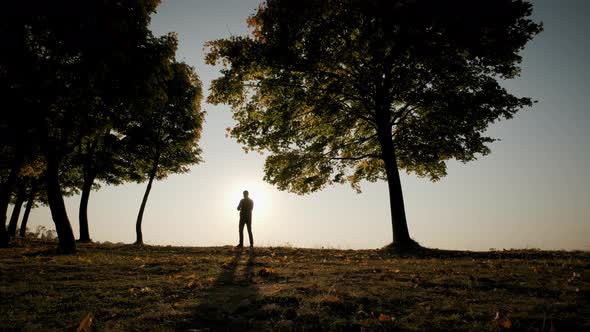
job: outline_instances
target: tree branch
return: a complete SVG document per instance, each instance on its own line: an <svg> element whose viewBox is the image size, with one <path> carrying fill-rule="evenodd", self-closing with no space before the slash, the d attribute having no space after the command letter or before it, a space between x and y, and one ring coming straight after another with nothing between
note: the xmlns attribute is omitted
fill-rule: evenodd
<svg viewBox="0 0 590 332"><path fill-rule="evenodd" d="M410 104L406 104L403 108L399 110L396 114L400 114L400 116L395 116L392 120L391 124L392 126L397 125L405 120L405 118L417 108L418 107L411 107L410 109Z"/></svg>
<svg viewBox="0 0 590 332"><path fill-rule="evenodd" d="M331 160L360 160L368 158L382 158L382 156L373 154L365 154L365 155L354 157L333 157L329 159Z"/></svg>

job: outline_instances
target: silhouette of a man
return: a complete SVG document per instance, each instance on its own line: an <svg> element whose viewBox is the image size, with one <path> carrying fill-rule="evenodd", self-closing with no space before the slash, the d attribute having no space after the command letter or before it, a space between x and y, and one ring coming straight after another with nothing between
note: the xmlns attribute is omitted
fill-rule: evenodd
<svg viewBox="0 0 590 332"><path fill-rule="evenodd" d="M243 247L243 232L244 226L247 226L247 229L249 237L250 247L253 247L253 237L251 228L252 220L253 200L249 198L249 193L246 189L243 193L243 199L241 199L237 208L240 212L239 227L239 242L238 247Z"/></svg>

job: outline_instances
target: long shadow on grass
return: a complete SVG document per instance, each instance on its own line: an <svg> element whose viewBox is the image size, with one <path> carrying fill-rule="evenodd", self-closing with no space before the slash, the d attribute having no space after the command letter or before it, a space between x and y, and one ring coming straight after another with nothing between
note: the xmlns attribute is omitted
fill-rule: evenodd
<svg viewBox="0 0 590 332"><path fill-rule="evenodd" d="M192 317L177 326L177 331L194 330L228 331L249 330L254 329L252 318L256 315L257 311L255 304L258 293L252 278L254 274L254 251L236 250L231 260L223 264L223 270L209 288L203 290L202 302L195 308ZM241 260L247 255L247 260L245 264Z"/></svg>

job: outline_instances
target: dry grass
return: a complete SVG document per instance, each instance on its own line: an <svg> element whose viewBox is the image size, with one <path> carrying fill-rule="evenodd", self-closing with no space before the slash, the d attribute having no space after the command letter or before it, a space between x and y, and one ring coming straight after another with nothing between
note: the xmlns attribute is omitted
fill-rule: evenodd
<svg viewBox="0 0 590 332"><path fill-rule="evenodd" d="M590 252L507 251L482 253L426 251L405 258L385 250L332 250L285 248L258 248L240 251L230 247L197 248L189 247L142 247L87 244L81 245L76 255L55 255L53 242L16 242L14 247L0 250L0 329L74 331L88 312L94 316L92 329L96 331L213 331L224 330L281 331L326 330L495 331L504 329L493 320L498 310L506 315L513 331L590 331Z"/></svg>

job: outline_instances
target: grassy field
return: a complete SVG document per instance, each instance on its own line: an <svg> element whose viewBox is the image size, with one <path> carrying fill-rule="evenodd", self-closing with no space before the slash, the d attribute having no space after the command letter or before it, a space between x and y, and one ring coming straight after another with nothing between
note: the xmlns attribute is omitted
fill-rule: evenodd
<svg viewBox="0 0 590 332"><path fill-rule="evenodd" d="M19 241L12 248L0 249L0 330L75 331L88 313L92 315L90 331L216 331L220 330L283 331L323 330L464 331L590 331L590 252L494 251L484 253L435 251L409 257L402 257L384 250L333 250L280 247L237 250L232 247L190 247L111 245L92 244L80 245L78 253L71 255L55 255L55 243L35 241Z"/></svg>

